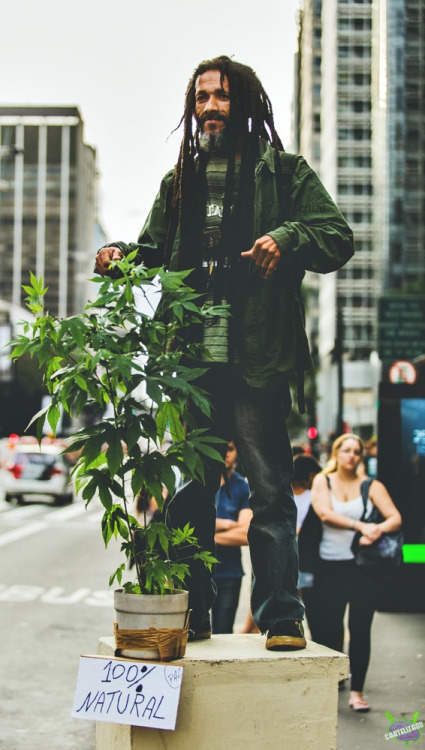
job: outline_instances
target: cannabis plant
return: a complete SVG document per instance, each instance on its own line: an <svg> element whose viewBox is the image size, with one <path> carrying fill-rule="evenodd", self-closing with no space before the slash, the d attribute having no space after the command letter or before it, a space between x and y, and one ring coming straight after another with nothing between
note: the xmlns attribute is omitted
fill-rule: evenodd
<svg viewBox="0 0 425 750"><path fill-rule="evenodd" d="M40 441L46 419L54 435L62 409L74 419L89 407L101 414L97 422L77 430L71 437L67 451L80 455L73 471L77 490L88 505L97 496L104 507L102 530L105 546L113 537L122 539L121 549L127 561L134 563L134 580L123 580L129 577L126 561L111 575L110 584L115 580L127 591L135 593L163 593L170 589L181 588L189 571L188 558L199 558L210 570L214 559L209 551L201 549L189 524L182 529L170 528L162 521L148 520L147 509L153 498L161 512L164 504L163 494L175 491L176 473L185 479L204 480L204 460L221 460L217 444L223 442L195 426L188 404L192 404L205 415L211 415L208 394L196 383L206 369L200 366L202 347L186 343L188 327L200 325L212 316L227 314L226 308L201 306L199 296L184 282L189 272L167 272L162 268L150 269L134 263L136 252L113 264L113 275L118 278L96 277L91 280L99 285L96 299L85 307L83 313L63 319L56 318L45 309L43 282L32 274L26 290L28 307L34 316L33 322L21 322L22 331L13 342L12 357L16 359L27 353L36 357L45 374L45 383L52 402L35 415L29 424L37 423L37 436ZM159 281L161 299L156 312L146 313L138 309L134 295L142 295L148 304L156 287L155 276ZM136 502L142 510L139 522L133 510Z"/></svg>

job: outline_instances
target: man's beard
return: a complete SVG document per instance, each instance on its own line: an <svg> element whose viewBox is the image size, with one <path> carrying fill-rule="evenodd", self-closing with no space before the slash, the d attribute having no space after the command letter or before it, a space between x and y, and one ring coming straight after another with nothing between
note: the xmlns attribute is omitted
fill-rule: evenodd
<svg viewBox="0 0 425 750"><path fill-rule="evenodd" d="M200 149L206 153L220 155L226 152L227 138L226 129L224 129L214 132L207 133L203 131L200 132L198 137Z"/></svg>

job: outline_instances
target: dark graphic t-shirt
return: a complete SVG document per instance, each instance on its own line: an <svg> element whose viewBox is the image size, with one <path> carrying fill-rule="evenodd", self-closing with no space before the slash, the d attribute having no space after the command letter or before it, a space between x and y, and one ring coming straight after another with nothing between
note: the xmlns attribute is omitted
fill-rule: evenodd
<svg viewBox="0 0 425 750"><path fill-rule="evenodd" d="M223 206L227 165L227 159L221 157L211 156L206 168L207 192L207 197L205 223L205 228L212 238L211 247L204 247L203 269L208 276L208 293L206 304L213 304L214 274L217 263L215 255L216 244L219 240L223 211ZM204 324L204 334L203 343L209 353L203 358L205 361L227 363L228 359L228 318L213 318L210 324ZM239 163L235 162L235 183L237 183L239 172ZM225 255L222 261L224 269L229 268L229 259ZM220 302L224 303L228 301L223 297Z"/></svg>

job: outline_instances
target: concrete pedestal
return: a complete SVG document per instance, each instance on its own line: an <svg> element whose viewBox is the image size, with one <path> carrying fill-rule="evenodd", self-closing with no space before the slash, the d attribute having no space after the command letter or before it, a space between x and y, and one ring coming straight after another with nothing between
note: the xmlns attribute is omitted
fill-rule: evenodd
<svg viewBox="0 0 425 750"><path fill-rule="evenodd" d="M348 658L344 655L309 641L305 650L289 652L272 652L265 650L265 636L235 634L231 635L215 635L211 639L188 644L185 657L172 663L184 665L184 672L176 727L174 731L159 730L98 722L96 726L96 750L220 750L227 746L233 750L270 750L300 748L304 750L332 750L336 748L338 681L348 676ZM114 654L114 638L101 638L97 652L108 657Z"/></svg>

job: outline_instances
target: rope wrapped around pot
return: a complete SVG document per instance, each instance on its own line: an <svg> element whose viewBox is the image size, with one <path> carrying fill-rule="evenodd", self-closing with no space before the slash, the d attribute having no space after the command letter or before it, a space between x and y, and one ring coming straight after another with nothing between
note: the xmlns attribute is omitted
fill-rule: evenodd
<svg viewBox="0 0 425 750"><path fill-rule="evenodd" d="M187 644L189 619L190 612L187 613L185 624L183 628L151 628L144 630L134 630L120 629L117 622L114 623L114 629L115 643L117 651L126 650L145 650L159 651L161 661L169 661L183 657L185 653Z"/></svg>

